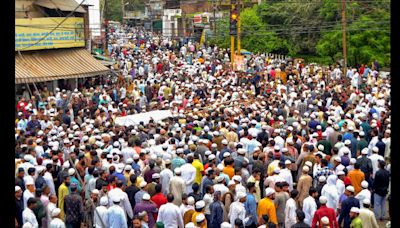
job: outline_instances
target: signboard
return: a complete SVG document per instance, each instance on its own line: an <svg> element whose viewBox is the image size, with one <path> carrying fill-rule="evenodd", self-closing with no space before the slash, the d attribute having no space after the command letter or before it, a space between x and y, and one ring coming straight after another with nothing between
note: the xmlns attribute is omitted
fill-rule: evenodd
<svg viewBox="0 0 400 228"><path fill-rule="evenodd" d="M68 18L63 22L64 17L47 17L45 18L17 19L15 19L15 51L22 51L46 49L80 47L85 47L84 30L84 23L83 18ZM58 28L51 32L61 21L62 23ZM44 37L45 37L40 43L36 43Z"/></svg>
<svg viewBox="0 0 400 228"><path fill-rule="evenodd" d="M194 15L193 23L195 24L199 24L202 23L202 15L200 14L196 15Z"/></svg>
<svg viewBox="0 0 400 228"><path fill-rule="evenodd" d="M172 117L172 114L170 110L157 110L153 111L130 115L122 117L117 117L115 120L115 124L117 124L123 126L130 126L139 125L141 121L145 124L148 124L151 119L152 119L156 122Z"/></svg>
<svg viewBox="0 0 400 228"><path fill-rule="evenodd" d="M244 70L244 56L240 55L235 55L234 58L234 68L236 71L240 71Z"/></svg>

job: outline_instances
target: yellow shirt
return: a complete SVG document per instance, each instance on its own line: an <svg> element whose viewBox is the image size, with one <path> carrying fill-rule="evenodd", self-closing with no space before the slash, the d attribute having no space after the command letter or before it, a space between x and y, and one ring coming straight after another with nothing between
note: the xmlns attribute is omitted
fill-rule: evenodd
<svg viewBox="0 0 400 228"><path fill-rule="evenodd" d="M201 184L202 176L203 176L202 173L204 171L204 167L202 163L197 159L194 159L193 163L192 161L192 165L196 168L196 172L195 183L199 184L199 185Z"/></svg>
<svg viewBox="0 0 400 228"><path fill-rule="evenodd" d="M64 204L64 199L68 194L69 196L69 191L67 185L66 187L65 183L62 183L59 188L58 191L58 208L62 209L61 210L60 217L63 221L65 219Z"/></svg>
<svg viewBox="0 0 400 228"><path fill-rule="evenodd" d="M198 214L204 214L201 212L194 212L192 216L192 221L197 227L198 225L196 221L196 216L200 215ZM203 226L200 226L206 228L207 226L207 220L205 220L205 222Z"/></svg>
<svg viewBox="0 0 400 228"><path fill-rule="evenodd" d="M229 177L231 180L234 175L234 168L230 166L227 166L223 168L223 173L229 176Z"/></svg>
<svg viewBox="0 0 400 228"><path fill-rule="evenodd" d="M138 176L136 181L136 185L139 189L140 187L140 185L143 180L144 182L144 178L140 176Z"/></svg>
<svg viewBox="0 0 400 228"><path fill-rule="evenodd" d="M257 214L260 222L261 217L266 214L268 215L269 219L269 221L275 224L277 224L276 209L274 203L271 199L267 198L264 198L259 201L257 209Z"/></svg>

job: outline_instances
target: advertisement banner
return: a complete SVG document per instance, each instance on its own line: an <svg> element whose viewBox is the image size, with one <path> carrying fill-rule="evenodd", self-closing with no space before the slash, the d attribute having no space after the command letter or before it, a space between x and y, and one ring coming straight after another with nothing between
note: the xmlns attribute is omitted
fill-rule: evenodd
<svg viewBox="0 0 400 228"><path fill-rule="evenodd" d="M48 49L78 47L85 47L84 32L84 23L83 18L67 18L63 23L64 17L47 17L45 18L17 19L15 19L15 51L22 51ZM61 21L62 23L58 28L52 31ZM41 41L37 43L40 39Z"/></svg>

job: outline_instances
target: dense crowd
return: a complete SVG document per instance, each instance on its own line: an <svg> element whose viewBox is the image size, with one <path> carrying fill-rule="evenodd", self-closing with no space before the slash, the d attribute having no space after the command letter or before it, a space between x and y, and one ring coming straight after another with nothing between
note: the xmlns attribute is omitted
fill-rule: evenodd
<svg viewBox="0 0 400 228"><path fill-rule="evenodd" d="M231 71L229 50L203 45L187 40L176 41L141 30L124 26L113 28L110 37L109 53L115 64L110 68L119 76L101 77L88 79L76 89L60 88L50 91L44 85L32 96L26 91L16 105L15 138L15 215L16 227L82 227L140 228L168 227L190 228L277 227L295 228L306 227L357 228L378 227L378 220L388 220L386 203L390 194L390 76L381 76L377 62L349 68L345 75L338 65L327 67L299 62L272 58L265 54L252 54L245 57L242 71ZM158 121L151 120L128 126L114 123L117 118L146 113L155 110L171 110L172 116Z"/></svg>

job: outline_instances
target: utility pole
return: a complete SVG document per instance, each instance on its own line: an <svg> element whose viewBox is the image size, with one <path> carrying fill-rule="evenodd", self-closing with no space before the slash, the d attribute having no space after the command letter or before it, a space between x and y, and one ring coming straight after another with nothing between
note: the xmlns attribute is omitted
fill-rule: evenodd
<svg viewBox="0 0 400 228"><path fill-rule="evenodd" d="M213 0L213 23L214 37L216 34L216 0Z"/></svg>
<svg viewBox="0 0 400 228"><path fill-rule="evenodd" d="M346 40L346 15L345 8L346 10L345 4L345 0L342 0L342 41L343 51L344 65L343 72L344 76L346 75L347 67L347 57Z"/></svg>
<svg viewBox="0 0 400 228"><path fill-rule="evenodd" d="M107 56L109 55L108 50L108 35L109 37L108 32L108 0L105 0L104 11L105 11L104 14L104 18L105 34L105 39L104 46L105 44L104 51L105 55Z"/></svg>
<svg viewBox="0 0 400 228"><path fill-rule="evenodd" d="M240 31L241 23L240 16L241 4L241 0L238 0L237 5L237 14L238 12L237 18L238 16L237 21L237 55L240 56L241 46Z"/></svg>
<svg viewBox="0 0 400 228"><path fill-rule="evenodd" d="M122 24L125 24L125 17L124 19L125 15L125 7L124 0L121 0L121 5L122 19Z"/></svg>
<svg viewBox="0 0 400 228"><path fill-rule="evenodd" d="M234 48L235 50L235 37L237 34L237 26L238 14L237 9L236 0L231 0L230 22L230 29L229 33L231 42L230 48L231 54L231 64L232 70L234 69L234 65L235 53Z"/></svg>

